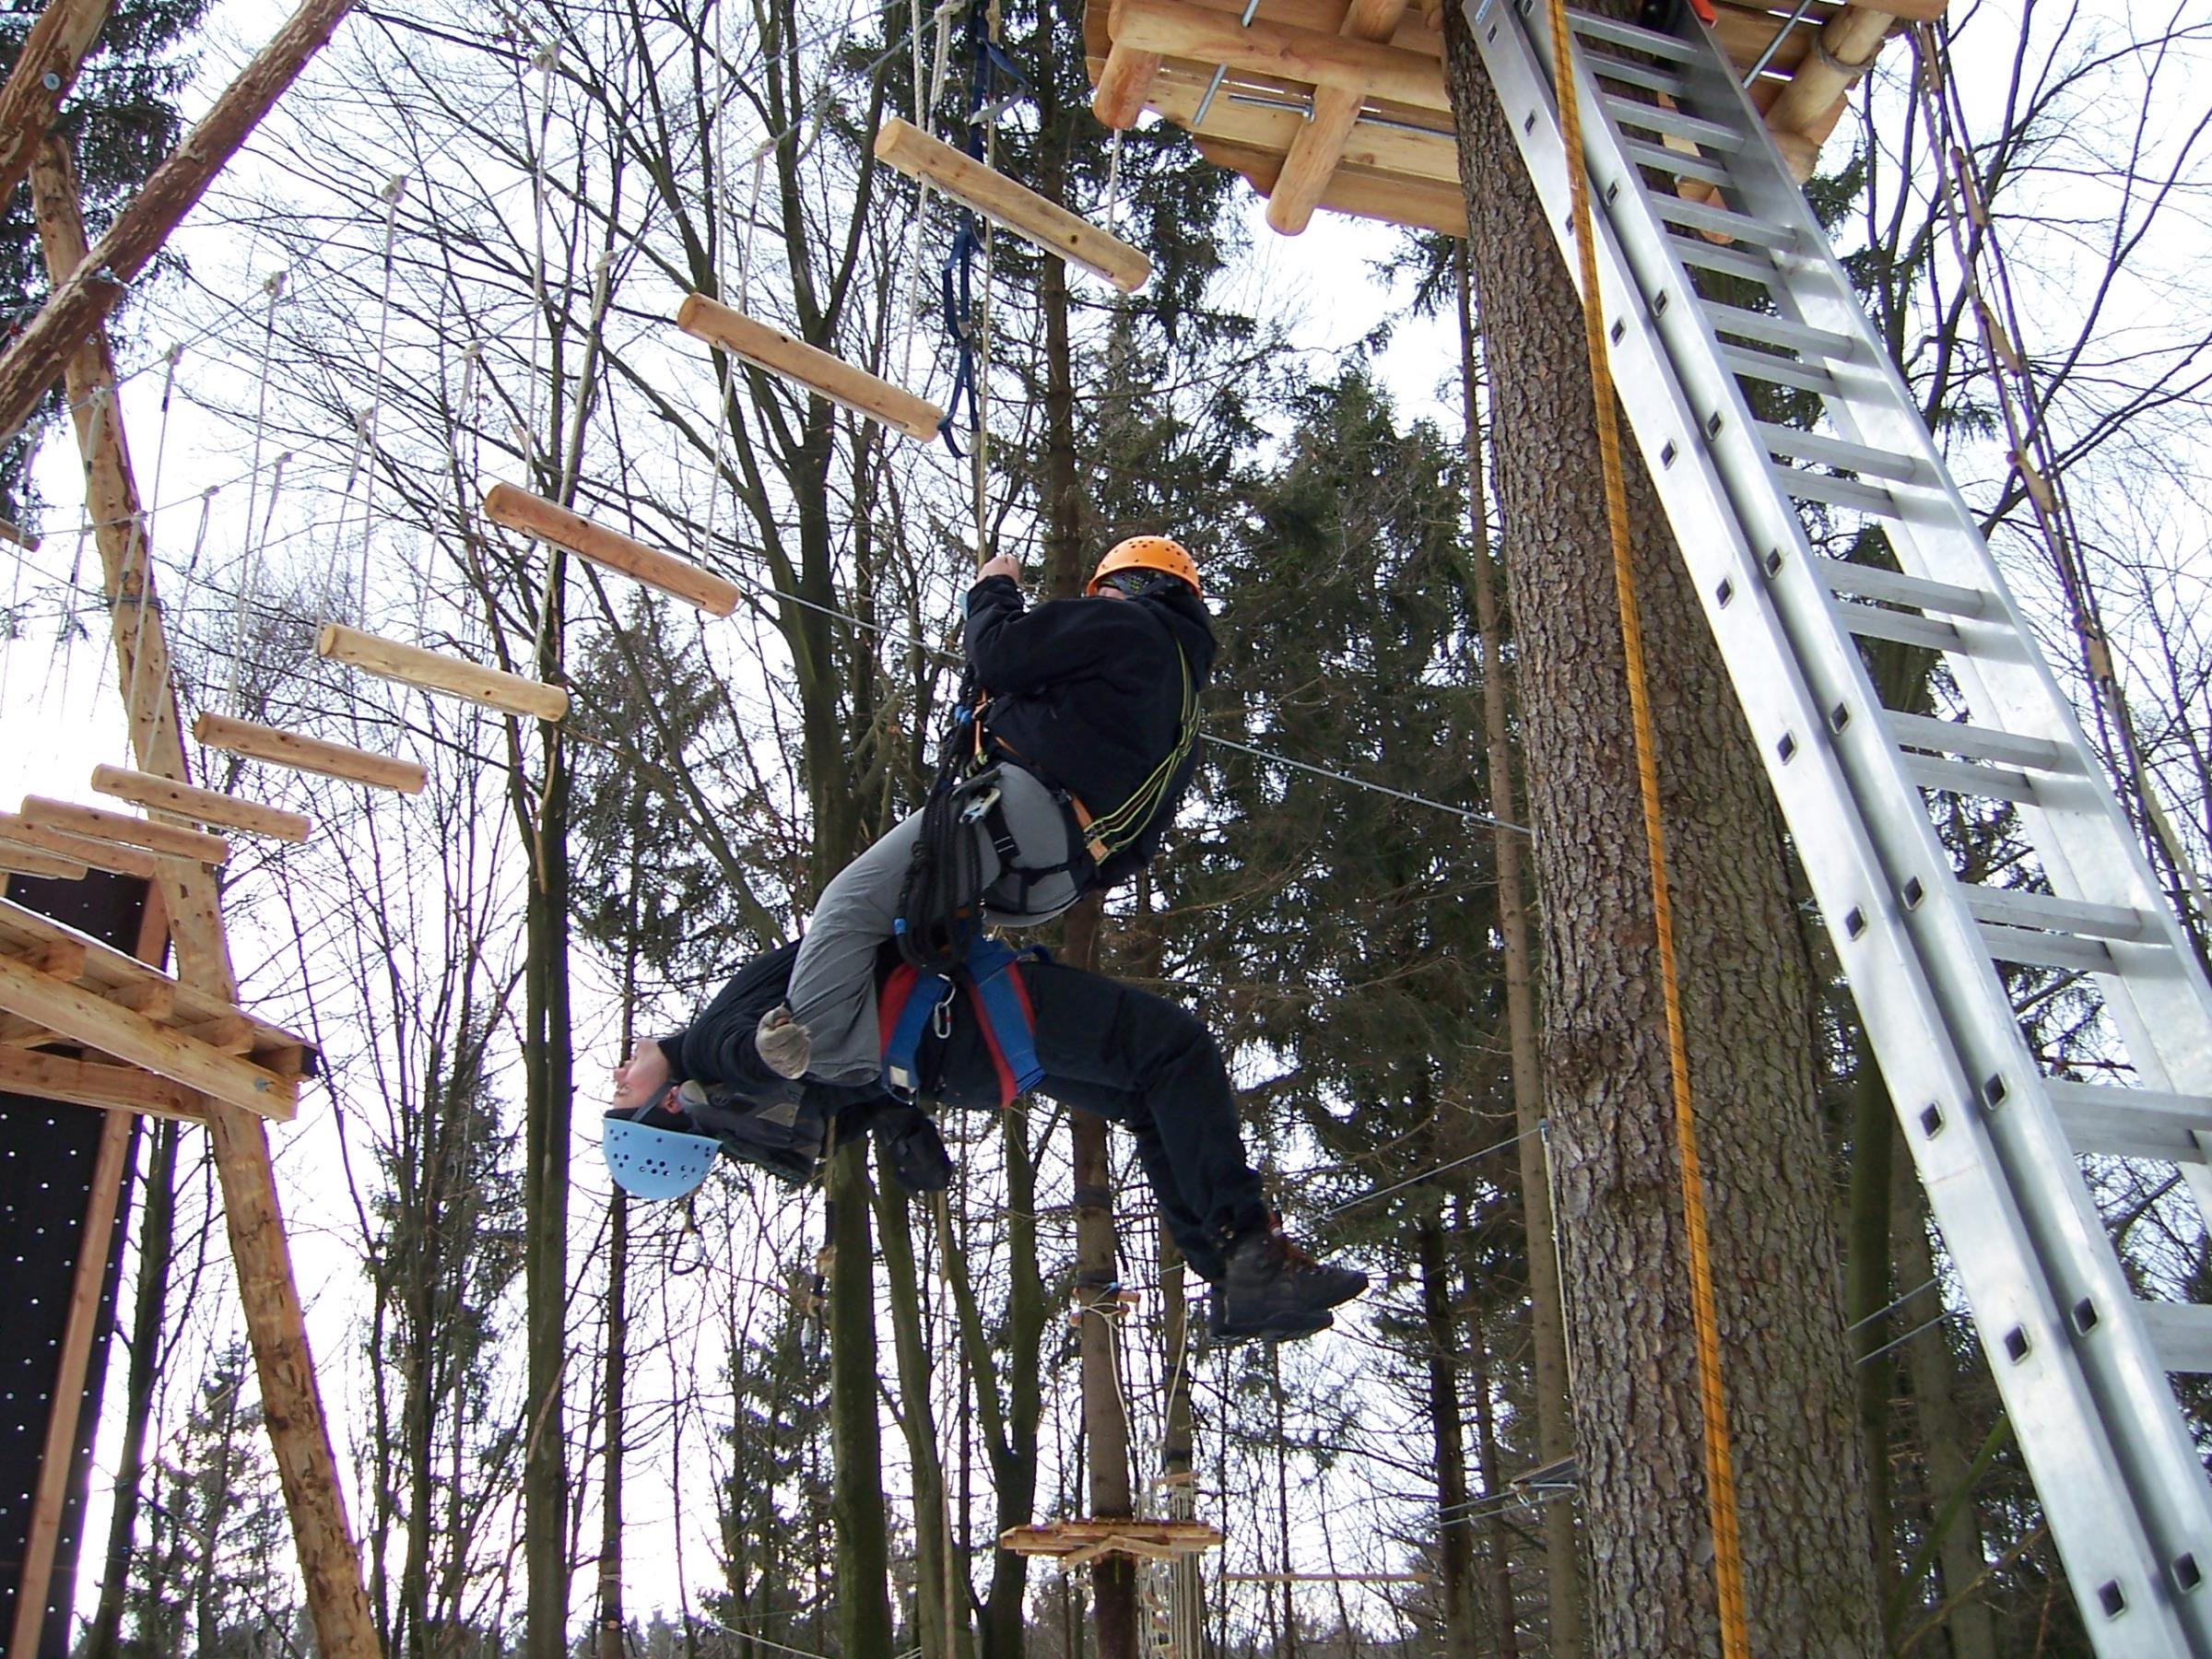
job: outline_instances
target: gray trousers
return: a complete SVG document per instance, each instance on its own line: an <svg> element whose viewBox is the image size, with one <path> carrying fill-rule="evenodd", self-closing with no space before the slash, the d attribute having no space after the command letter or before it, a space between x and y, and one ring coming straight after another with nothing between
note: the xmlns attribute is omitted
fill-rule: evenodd
<svg viewBox="0 0 2212 1659"><path fill-rule="evenodd" d="M882 1045L877 1014L876 969L878 950L890 937L922 819L918 812L896 826L829 883L818 901L793 968L788 998L794 1018L811 1032L808 1077L828 1083L861 1083L879 1075ZM1022 865L1034 870L1062 864L1072 856L1068 821L1051 792L1029 773L1008 764L996 776L1004 815ZM997 924L1028 925L1048 921L1069 909L1081 893L1072 874L1049 877L1030 888L1025 907L1018 882L1005 874L1000 858L982 823L967 827L980 851L985 919Z"/></svg>

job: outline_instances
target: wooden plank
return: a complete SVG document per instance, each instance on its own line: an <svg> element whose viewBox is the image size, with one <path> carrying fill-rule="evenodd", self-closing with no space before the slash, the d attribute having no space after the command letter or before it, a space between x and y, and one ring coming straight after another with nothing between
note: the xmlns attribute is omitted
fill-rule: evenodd
<svg viewBox="0 0 2212 1659"><path fill-rule="evenodd" d="M379 677L447 694L504 712L550 721L564 718L571 700L565 688L419 648L387 641L337 623L323 627L315 646L320 656L356 666Z"/></svg>
<svg viewBox="0 0 2212 1659"><path fill-rule="evenodd" d="M1338 161L1365 99L1365 91L1324 86L1316 88L1311 119L1300 127L1288 151L1265 213L1269 225L1280 234L1299 234L1305 229ZM1406 11L1406 0L1353 0L1340 30L1342 39L1373 43L1387 42Z"/></svg>
<svg viewBox="0 0 2212 1659"><path fill-rule="evenodd" d="M96 868L151 880L155 879L159 861L155 855L141 849L29 824L18 814L0 812L0 841L40 851Z"/></svg>
<svg viewBox="0 0 2212 1659"><path fill-rule="evenodd" d="M913 177L926 179L945 194L1047 252L1104 277L1126 294L1138 291L1151 276L1150 259L1134 246L895 116L884 122L874 142L877 158Z"/></svg>
<svg viewBox="0 0 2212 1659"><path fill-rule="evenodd" d="M381 755L252 722L204 712L194 721L194 736L204 747L295 770L410 794L420 793L427 784L427 772L420 764L396 757Z"/></svg>
<svg viewBox="0 0 2212 1659"><path fill-rule="evenodd" d="M0 958L0 1007L44 1026L61 1038L112 1055L259 1115L289 1121L297 1109L298 1085L237 1057L218 1053L185 1035L110 1002L94 990L53 980L13 958Z"/></svg>
<svg viewBox="0 0 2212 1659"><path fill-rule="evenodd" d="M33 1490L8 1652L11 1656L35 1659L44 1622L93 1341L100 1324L100 1310L122 1191L132 1125L129 1115L114 1112L102 1125L88 1182L87 1206L55 1371L37 1480Z"/></svg>
<svg viewBox="0 0 2212 1659"><path fill-rule="evenodd" d="M794 381L833 403L915 438L934 439L944 420L944 411L901 388L703 295L688 295L679 308L676 322L684 332L732 353L767 371Z"/></svg>
<svg viewBox="0 0 2212 1659"><path fill-rule="evenodd" d="M307 840L312 826L304 816L154 775L102 764L95 768L90 780L92 790L152 810L297 843Z"/></svg>
<svg viewBox="0 0 2212 1659"><path fill-rule="evenodd" d="M231 849L224 840L214 836L128 815L42 797L29 796L24 798L20 817L32 825L82 836L105 840L203 864L220 865L229 862Z"/></svg>
<svg viewBox="0 0 2212 1659"><path fill-rule="evenodd" d="M62 940L48 945L31 954L20 959L41 973L68 982L82 979L88 970L89 956L89 941Z"/></svg>
<svg viewBox="0 0 2212 1659"><path fill-rule="evenodd" d="M1203 82L1180 76L1164 75L1154 83L1152 107L1186 130L1279 155L1286 152L1305 118L1300 111L1237 100L1235 84L1226 85L1213 101L1203 127L1192 124L1205 89ZM1418 133L1363 121L1353 127L1341 154L1340 164L1458 188L1457 143L1450 131Z"/></svg>
<svg viewBox="0 0 2212 1659"><path fill-rule="evenodd" d="M1465 202L1459 188L1421 180L1377 174L1341 166L1324 193L1319 206L1332 211L1462 237L1466 235ZM1216 164L1241 173L1264 195L1273 188L1281 165L1281 157L1254 147L1200 135L1195 141L1202 155Z"/></svg>
<svg viewBox="0 0 2212 1659"><path fill-rule="evenodd" d="M714 617L728 617L735 607L740 595L736 585L695 565L590 521L549 500L502 482L493 485L485 497L484 511L495 523L562 547L594 563L617 571L682 600Z"/></svg>
<svg viewBox="0 0 2212 1659"><path fill-rule="evenodd" d="M0 201L7 200L29 173L35 152L50 128L61 102L69 92L111 10L111 0L49 0L29 29L6 84L0 87Z"/></svg>
<svg viewBox="0 0 2212 1659"><path fill-rule="evenodd" d="M0 870L29 876L53 879L82 880L88 872L87 865L12 841L0 841Z"/></svg>
<svg viewBox="0 0 2212 1659"><path fill-rule="evenodd" d="M206 1096L137 1067L85 1060L47 1053L28 1053L17 1048L0 1047L0 1090L85 1106L204 1123L207 1110Z"/></svg>
<svg viewBox="0 0 2212 1659"><path fill-rule="evenodd" d="M0 358L0 441L18 434L73 353L156 254L253 127L324 42L353 0L307 0L218 97L207 113L152 174L76 268L53 290L40 311Z"/></svg>
<svg viewBox="0 0 2212 1659"><path fill-rule="evenodd" d="M1160 54L1142 52L1124 45L1112 44L1096 81L1091 109L1096 119L1111 130L1125 130L1132 126L1149 100L1149 92L1162 62Z"/></svg>
<svg viewBox="0 0 2212 1659"><path fill-rule="evenodd" d="M1175 0L1116 0L1109 21L1114 41L1170 56L1193 58L1253 73L1281 76L1294 81L1394 100L1422 111L1450 112L1441 62L1396 47L1256 20L1241 28L1235 18L1187 6Z"/></svg>
<svg viewBox="0 0 2212 1659"><path fill-rule="evenodd" d="M1264 0L1255 16L1272 23L1311 29L1324 34L1339 34L1348 9L1347 0ZM1094 86L1110 53L1112 0L1088 0L1084 18L1087 63ZM1408 12L1389 42L1396 47L1441 61L1444 52L1441 27L1418 14ZM1246 0L1181 0L1188 8L1223 14L1234 20L1241 20ZM1210 76L1211 64L1201 66L1201 79Z"/></svg>

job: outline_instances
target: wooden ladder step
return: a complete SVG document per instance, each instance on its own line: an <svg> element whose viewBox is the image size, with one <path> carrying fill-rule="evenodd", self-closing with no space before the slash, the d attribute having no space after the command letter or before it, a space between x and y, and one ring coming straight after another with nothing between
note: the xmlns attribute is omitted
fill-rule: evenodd
<svg viewBox="0 0 2212 1659"><path fill-rule="evenodd" d="M795 382L833 403L915 438L935 439L943 422L944 412L927 401L871 373L700 294L691 294L680 305L676 323L685 333L728 351L767 371Z"/></svg>
<svg viewBox="0 0 2212 1659"><path fill-rule="evenodd" d="M23 800L20 818L34 827L141 848L153 853L209 865L227 865L230 856L230 845L219 837L126 814L29 795Z"/></svg>
<svg viewBox="0 0 2212 1659"><path fill-rule="evenodd" d="M193 734L201 746L267 763L408 794L421 793L427 782L427 772L421 764L396 757L385 756L262 724L205 712L195 718Z"/></svg>
<svg viewBox="0 0 2212 1659"><path fill-rule="evenodd" d="M108 765L95 767L90 782L94 791L152 810L294 843L307 841L312 826L304 816L156 775Z"/></svg>
<svg viewBox="0 0 2212 1659"><path fill-rule="evenodd" d="M17 814L0 812L0 840L11 846L40 851L63 859L114 873L149 880L156 878L159 866L154 854L137 847L70 833L31 824Z"/></svg>
<svg viewBox="0 0 2212 1659"><path fill-rule="evenodd" d="M565 688L417 647L398 643L339 624L327 624L317 639L317 654L392 681L442 693L504 712L549 721L564 718L571 701Z"/></svg>
<svg viewBox="0 0 2212 1659"><path fill-rule="evenodd" d="M502 482L488 489L484 500L485 513L497 524L554 544L590 560L682 600L714 617L728 617L735 609L740 595L736 585L695 565L594 523L549 500Z"/></svg>

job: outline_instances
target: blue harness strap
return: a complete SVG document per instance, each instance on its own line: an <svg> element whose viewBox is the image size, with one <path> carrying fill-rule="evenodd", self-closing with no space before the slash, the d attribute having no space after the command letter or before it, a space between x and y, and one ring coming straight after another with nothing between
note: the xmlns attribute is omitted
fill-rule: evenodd
<svg viewBox="0 0 2212 1659"><path fill-rule="evenodd" d="M934 1027L941 1038L948 1030L949 999L962 988L969 992L998 1078L1002 1108L1039 1084L1047 1074L1037 1054L1034 1039L1034 1011L1022 976L1009 971L1025 957L1043 958L1041 948L1017 951L998 940L977 935L970 940L966 962L952 979L923 973L903 963L886 981L878 1006L879 1028L884 1031L882 1074L886 1088L901 1100L911 1100L922 1086L919 1049Z"/></svg>
<svg viewBox="0 0 2212 1659"><path fill-rule="evenodd" d="M939 1009L947 1005L954 988L952 980L924 973L902 963L886 982L878 1007L879 1026L883 1033L882 1074L886 1088L901 1100L911 1100L922 1086L917 1058L921 1043Z"/></svg>

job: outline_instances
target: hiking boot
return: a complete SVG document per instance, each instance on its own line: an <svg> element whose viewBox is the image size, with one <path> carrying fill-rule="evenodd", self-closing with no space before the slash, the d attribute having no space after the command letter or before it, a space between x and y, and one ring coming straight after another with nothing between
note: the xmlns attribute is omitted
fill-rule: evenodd
<svg viewBox="0 0 2212 1659"><path fill-rule="evenodd" d="M1230 1329L1226 1319L1225 1298L1218 1288L1210 1301L1210 1310L1206 1329L1206 1340L1209 1346L1229 1346L1242 1341L1261 1339L1273 1343L1295 1339L1317 1334L1333 1326L1334 1315L1325 1310L1315 1312L1300 1321L1288 1321L1263 1333Z"/></svg>
<svg viewBox="0 0 2212 1659"><path fill-rule="evenodd" d="M779 1006L762 1016L755 1034L756 1049L764 1066L785 1079L796 1079L806 1075L810 1056L810 1034L807 1028L796 1022L788 1006Z"/></svg>
<svg viewBox="0 0 2212 1659"><path fill-rule="evenodd" d="M1360 1294L1370 1283L1363 1271L1325 1265L1288 1242L1277 1228L1253 1230L1233 1241L1225 1253L1225 1270L1216 1292L1215 1335L1226 1339L1254 1336L1280 1339L1310 1335L1330 1323L1329 1310Z"/></svg>

